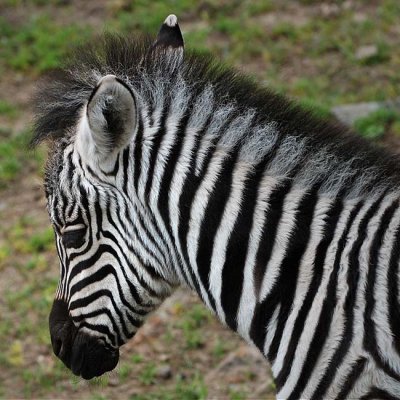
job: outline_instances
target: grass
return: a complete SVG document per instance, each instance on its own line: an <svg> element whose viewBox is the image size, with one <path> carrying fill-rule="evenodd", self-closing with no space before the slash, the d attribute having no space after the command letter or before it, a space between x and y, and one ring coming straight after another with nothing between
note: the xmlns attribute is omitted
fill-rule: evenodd
<svg viewBox="0 0 400 400"><path fill-rule="evenodd" d="M184 400L203 400L207 398L207 388L204 383L203 379L196 373L191 379L183 379L178 377L173 388L161 391L157 391L144 394L136 394L131 396L129 400L173 400L177 399Z"/></svg>
<svg viewBox="0 0 400 400"><path fill-rule="evenodd" d="M383 108L376 111L365 117L359 119L354 122L354 127L357 132L361 135L369 139L374 140L382 138L385 133L390 131L392 125L396 130L400 125L400 113L390 109Z"/></svg>
<svg viewBox="0 0 400 400"><path fill-rule="evenodd" d="M146 364L142 369L141 373L138 377L139 381L145 385L149 385L153 383L156 375L156 365L153 362Z"/></svg>
<svg viewBox="0 0 400 400"><path fill-rule="evenodd" d="M82 42L89 37L89 28L75 24L64 26L60 26L56 24L46 15L33 15L21 26L15 26L0 17L0 37L2 44L1 61L0 66L16 71L27 72L37 75L43 72L60 66L68 51L72 49L72 45Z"/></svg>
<svg viewBox="0 0 400 400"><path fill-rule="evenodd" d="M202 331L202 327L210 320L211 314L204 306L200 305L194 305L191 310L187 312L182 316L182 321L177 325L182 329L185 342L187 349L194 349L201 348L204 343L204 336Z"/></svg>
<svg viewBox="0 0 400 400"><path fill-rule="evenodd" d="M4 189L6 187L19 176L22 171L32 167L36 171L40 171L43 165L44 155L43 149L39 149L31 152L28 149L28 144L31 137L31 129L27 129L14 136L7 130L0 131L0 189Z"/></svg>
<svg viewBox="0 0 400 400"><path fill-rule="evenodd" d="M19 113L17 107L11 103L5 100L1 100L0 98L0 116L2 116L11 119L17 119L15 118L19 116Z"/></svg>

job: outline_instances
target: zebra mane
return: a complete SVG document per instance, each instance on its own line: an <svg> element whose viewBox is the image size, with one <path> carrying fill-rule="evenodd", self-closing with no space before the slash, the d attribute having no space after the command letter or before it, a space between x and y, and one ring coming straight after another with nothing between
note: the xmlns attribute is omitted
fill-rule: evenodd
<svg viewBox="0 0 400 400"><path fill-rule="evenodd" d="M318 153L317 157L305 161L310 163L310 168L319 167L325 168L326 163L322 157L335 158L337 166L348 165L360 175L369 170L374 169L374 180L366 186L384 183L385 187L391 186L394 191L398 189L400 182L400 158L389 151L372 144L354 134L347 128L332 120L316 117L310 112L305 110L292 101L261 86L253 79L215 60L211 55L185 50L184 60L175 68L171 68L171 62L165 62L165 54L151 51L153 40L150 36L123 37L113 34L106 34L90 44L79 48L66 66L47 75L40 83L34 101L36 108L36 116L33 137L31 143L33 147L43 141L58 142L66 142L60 139L71 137L82 108L86 103L98 81L104 75L113 74L135 86L145 77L154 81L161 80L165 90L173 98L173 84L179 67L179 75L190 89L193 96L199 95L208 87L212 87L214 97L221 107L229 105L234 107L235 116L253 110L252 126L259 127L274 123L280 138L291 138L286 142L287 150L283 157L290 155L290 145L294 146L292 151L296 152L296 143L307 141L308 155ZM263 139L248 144L256 153L258 143L262 145ZM152 94L148 91L147 96L150 103ZM166 90L166 85L170 85L171 91Z"/></svg>

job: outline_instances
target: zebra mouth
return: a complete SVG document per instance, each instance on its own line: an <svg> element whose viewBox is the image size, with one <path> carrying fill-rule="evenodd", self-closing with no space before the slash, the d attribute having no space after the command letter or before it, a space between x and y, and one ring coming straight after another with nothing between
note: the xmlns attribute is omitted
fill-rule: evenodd
<svg viewBox="0 0 400 400"><path fill-rule="evenodd" d="M49 320L51 339L53 350L56 356L76 375L88 380L101 375L115 368L119 360L119 350L108 346L97 338L80 331L76 328L68 314L66 303L56 300L53 305Z"/></svg>
<svg viewBox="0 0 400 400"><path fill-rule="evenodd" d="M119 358L119 350L112 349L107 347L96 339L83 333L78 333L75 338L71 351L71 354L68 367L76 375L88 380L101 375L116 368Z"/></svg>

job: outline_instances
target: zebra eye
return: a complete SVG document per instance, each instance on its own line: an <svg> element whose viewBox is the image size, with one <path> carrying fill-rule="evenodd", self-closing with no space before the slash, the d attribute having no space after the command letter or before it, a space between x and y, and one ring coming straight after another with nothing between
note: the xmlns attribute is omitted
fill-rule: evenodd
<svg viewBox="0 0 400 400"><path fill-rule="evenodd" d="M84 243L85 242L86 228L85 226L82 226L78 227L72 227L69 229L65 230L62 234L62 241L65 247L68 248L77 248L81 247Z"/></svg>

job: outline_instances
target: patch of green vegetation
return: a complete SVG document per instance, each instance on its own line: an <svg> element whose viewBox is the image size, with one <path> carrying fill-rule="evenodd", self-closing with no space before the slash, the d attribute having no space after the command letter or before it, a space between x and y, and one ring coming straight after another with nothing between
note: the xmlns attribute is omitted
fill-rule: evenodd
<svg viewBox="0 0 400 400"><path fill-rule="evenodd" d="M117 19L113 25L119 29L126 32L134 30L138 30L155 34L158 30L162 22L172 12L182 18L188 13L196 13L196 11L199 7L200 3L197 5L190 0L178 0L155 1L149 2L145 0L133 0L124 4L122 9L116 13Z"/></svg>
<svg viewBox="0 0 400 400"><path fill-rule="evenodd" d="M102 388L106 387L108 385L109 379L108 375L103 375L99 377L95 377L89 381L88 382L89 385L93 387L97 387Z"/></svg>
<svg viewBox="0 0 400 400"><path fill-rule="evenodd" d="M72 47L82 42L89 37L90 30L86 27L79 25L58 26L50 18L44 15L33 15L23 26L14 26L10 24L4 19L0 19L0 39L2 43L1 60L11 69L27 72L40 73L59 66L65 58L66 54L70 51Z"/></svg>
<svg viewBox="0 0 400 400"><path fill-rule="evenodd" d="M15 119L18 115L18 110L16 107L16 106L5 100L0 100L0 116L4 116L11 119Z"/></svg>
<svg viewBox="0 0 400 400"><path fill-rule="evenodd" d="M132 363L136 364L140 364L143 360L143 357L139 354L133 354L131 357L131 359Z"/></svg>
<svg viewBox="0 0 400 400"><path fill-rule="evenodd" d="M246 9L249 16L257 16L257 15L266 13L274 10L274 1L270 0L256 1L250 0L246 0L241 3L244 3Z"/></svg>
<svg viewBox="0 0 400 400"><path fill-rule="evenodd" d="M213 347L212 352L213 356L218 359L222 358L227 352L227 347L226 343L218 339Z"/></svg>
<svg viewBox="0 0 400 400"><path fill-rule="evenodd" d="M29 261L24 267L29 270L34 269L43 269L43 263L46 261L42 258L38 257L38 254L50 250L54 248L54 234L51 227L47 227L41 230L36 230L36 222L27 218L22 217L6 234L7 242L14 252L22 254L29 254L34 256Z"/></svg>
<svg viewBox="0 0 400 400"><path fill-rule="evenodd" d="M150 385L155 382L154 381L156 374L156 368L155 364L151 362L145 365L138 376L139 381L145 385Z"/></svg>
<svg viewBox="0 0 400 400"><path fill-rule="evenodd" d="M230 391L229 395L231 400L245 400L247 397L245 392L244 391L230 390Z"/></svg>
<svg viewBox="0 0 400 400"><path fill-rule="evenodd" d="M142 394L136 394L130 397L130 400L177 400L175 399L184 400L202 400L207 398L207 388L203 380L199 374L195 374L191 379L184 379L180 377L176 380L175 388L170 389L166 389L161 392L157 392Z"/></svg>
<svg viewBox="0 0 400 400"><path fill-rule="evenodd" d="M24 369L22 373L24 384L24 389L25 393L30 394L35 390L39 388L41 393L43 393L51 389L56 383L59 378L61 378L61 372L57 372L57 369L46 368L45 366L40 366L34 369L36 370L28 369Z"/></svg>
<svg viewBox="0 0 400 400"><path fill-rule="evenodd" d="M124 363L120 365L118 369L118 375L120 379L121 382L125 382L129 376L132 371L132 366L126 363Z"/></svg>
<svg viewBox="0 0 400 400"><path fill-rule="evenodd" d="M0 188L4 188L8 182L15 178L22 168L23 164L22 165L23 160L22 155L23 149L26 148L26 137L23 135L21 135L16 137L12 137L8 139L2 140L0 143Z"/></svg>
<svg viewBox="0 0 400 400"><path fill-rule="evenodd" d="M198 400L207 398L207 388L203 380L200 376L196 374L190 381L182 380L184 379L179 379L175 388L176 399L177 398L185 400Z"/></svg>
<svg viewBox="0 0 400 400"><path fill-rule="evenodd" d="M355 130L361 135L369 139L378 139L382 137L390 128L391 124L398 123L400 122L400 114L393 110L383 108L376 111L365 117L359 119L355 121L354 126Z"/></svg>
<svg viewBox="0 0 400 400"><path fill-rule="evenodd" d="M107 400L107 397L98 393L93 394L90 398L92 400Z"/></svg>
<svg viewBox="0 0 400 400"><path fill-rule="evenodd" d="M57 5L61 5L64 3L65 5L65 1L61 0L2 0L4 1L4 5L10 7L18 7L26 5L35 6L43 6L51 4Z"/></svg>
<svg viewBox="0 0 400 400"><path fill-rule="evenodd" d="M204 343L204 335L200 328L207 322L210 320L211 316L210 312L203 306L195 304L190 310L183 318L179 325L183 332L184 337L187 348L192 349L201 348Z"/></svg>
<svg viewBox="0 0 400 400"><path fill-rule="evenodd" d="M312 99L308 98L301 98L297 100L301 107L316 117L324 119L328 119L332 117L332 115L329 107L322 105L318 102Z"/></svg>
<svg viewBox="0 0 400 400"><path fill-rule="evenodd" d="M20 174L25 167L31 165L37 170L39 170L43 164L44 154L41 148L29 154L28 145L31 135L31 131L28 129L15 136L10 136L9 132L0 133L0 189L4 188ZM5 139L1 138L3 135Z"/></svg>

